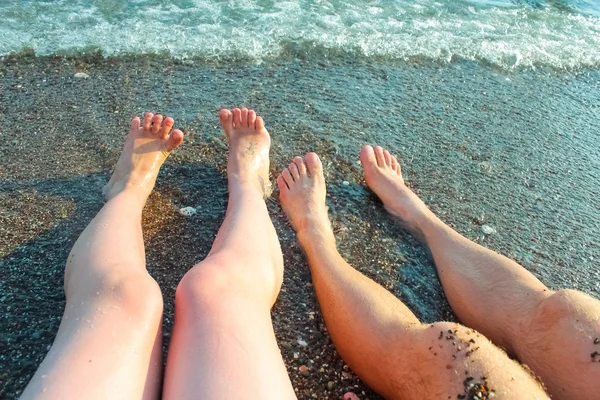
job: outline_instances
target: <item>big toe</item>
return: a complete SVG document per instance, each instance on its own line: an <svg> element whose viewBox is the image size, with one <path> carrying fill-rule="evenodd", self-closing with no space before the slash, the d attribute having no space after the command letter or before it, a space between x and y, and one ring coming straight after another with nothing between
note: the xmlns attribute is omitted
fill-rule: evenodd
<svg viewBox="0 0 600 400"><path fill-rule="evenodd" d="M314 177L323 177L323 173L321 160L316 153L311 152L306 155L304 159L305 161L306 167L310 175Z"/></svg>
<svg viewBox="0 0 600 400"><path fill-rule="evenodd" d="M227 109L221 109L219 113L220 122L227 135L229 135L229 134L233 128L233 115L231 111Z"/></svg>
<svg viewBox="0 0 600 400"><path fill-rule="evenodd" d="M361 150L360 155L361 164L365 167L373 166L377 166L377 161L374 149L373 147L369 145L364 145Z"/></svg>

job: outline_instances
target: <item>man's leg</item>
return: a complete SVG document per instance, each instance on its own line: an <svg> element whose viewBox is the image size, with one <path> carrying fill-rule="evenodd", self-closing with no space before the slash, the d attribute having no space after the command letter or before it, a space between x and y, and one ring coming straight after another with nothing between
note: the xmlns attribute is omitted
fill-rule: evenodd
<svg viewBox="0 0 600 400"><path fill-rule="evenodd" d="M514 399L548 399L547 395L528 373L480 334L457 324L442 322L426 325L421 324L405 305L382 287L360 273L346 263L337 251L334 236L329 222L325 200L325 184L321 163L316 154L310 153L304 159L297 157L278 179L282 206L289 218L307 255L314 285L328 331L341 357L368 385L388 399L467 399L479 398Z"/></svg>
<svg viewBox="0 0 600 400"><path fill-rule="evenodd" d="M468 240L443 223L425 205L403 182L400 166L396 159L380 147L365 146L360 153L367 183L382 200L387 210L425 241L433 253L434 260L449 303L463 323L478 330L526 364L541 378L548 390L556 399L595 399L600 391L600 301L574 290L550 290L529 272L515 262Z"/></svg>
<svg viewBox="0 0 600 400"><path fill-rule="evenodd" d="M169 117L165 120L159 115L146 114L142 128L138 117L133 119L130 134L111 180L105 188L107 203L79 237L69 256L65 272L65 291L67 300L63 318L53 346L26 389L21 399L154 399L159 397L161 382L161 336L162 296L157 284L146 271L141 216L146 199L153 187L159 169L169 152L181 143L184 134L177 130L169 133L174 121Z"/></svg>
<svg viewBox="0 0 600 400"><path fill-rule="evenodd" d="M168 358L164 392L164 399L293 399L295 395L274 336L270 310L279 292L283 277L283 260L278 240L267 211L263 195L270 189L268 168L269 160L270 138L261 117L257 117L254 111L234 109L232 114L228 109L220 112L221 123L227 135L230 149L228 168L229 202L225 220L206 259L188 271L177 288L175 322Z"/></svg>

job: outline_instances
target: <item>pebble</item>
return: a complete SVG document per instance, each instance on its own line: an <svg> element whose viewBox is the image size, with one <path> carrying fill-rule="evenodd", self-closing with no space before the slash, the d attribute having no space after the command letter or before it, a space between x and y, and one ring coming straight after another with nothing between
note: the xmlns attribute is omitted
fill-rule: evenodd
<svg viewBox="0 0 600 400"><path fill-rule="evenodd" d="M197 212L196 208L187 206L189 207L184 207L179 209L179 213L185 216L191 216L197 214Z"/></svg>
<svg viewBox="0 0 600 400"><path fill-rule="evenodd" d="M305 376L309 375L309 368L305 365L301 365L299 368L299 372L303 375Z"/></svg>
<svg viewBox="0 0 600 400"><path fill-rule="evenodd" d="M350 184L350 182L348 181L344 181L341 183L345 186L349 186Z"/></svg>
<svg viewBox="0 0 600 400"><path fill-rule="evenodd" d="M492 235L497 233L496 229L489 225L482 225L481 230L484 234L488 235Z"/></svg>
<svg viewBox="0 0 600 400"><path fill-rule="evenodd" d="M305 340L301 339L298 339L297 342L300 346L305 347L309 346L308 345L308 344Z"/></svg>
<svg viewBox="0 0 600 400"><path fill-rule="evenodd" d="M89 75L83 72L79 72L74 75L74 77L77 79L89 79L90 77Z"/></svg>
<svg viewBox="0 0 600 400"><path fill-rule="evenodd" d="M327 388L328 390L332 390L334 386L334 382L333 381L329 381L327 384Z"/></svg>

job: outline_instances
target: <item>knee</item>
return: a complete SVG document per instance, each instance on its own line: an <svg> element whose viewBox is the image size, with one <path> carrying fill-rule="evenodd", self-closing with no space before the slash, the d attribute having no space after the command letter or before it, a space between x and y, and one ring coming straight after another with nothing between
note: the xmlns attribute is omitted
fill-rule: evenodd
<svg viewBox="0 0 600 400"><path fill-rule="evenodd" d="M265 305L271 307L279 290L272 289L277 285L274 277L259 268L255 268L234 257L212 257L193 267L181 280L176 290L176 306L192 306L212 309L224 306L224 298L228 304L233 301L242 300L247 303L251 303L261 306Z"/></svg>
<svg viewBox="0 0 600 400"><path fill-rule="evenodd" d="M107 274L100 282L96 295L100 297L102 302L113 303L130 315L134 318L139 318L145 320L157 318L161 318L163 307L163 300L160 288L156 282L148 273L144 271L133 273L129 272L114 271Z"/></svg>
<svg viewBox="0 0 600 400"><path fill-rule="evenodd" d="M229 297L243 287L239 282L240 277L236 277L223 263L215 262L205 261L188 271L181 280L176 290L176 305L180 307L184 305L188 306L192 305L206 307L212 307L220 304L224 299Z"/></svg>
<svg viewBox="0 0 600 400"><path fill-rule="evenodd" d="M575 290L569 289L563 289L555 292L542 300L536 307L530 320L527 324L527 329L529 332L534 331L539 331L546 332L566 321L570 321L572 317L579 316L583 317L587 310L589 303L594 300L584 294Z"/></svg>

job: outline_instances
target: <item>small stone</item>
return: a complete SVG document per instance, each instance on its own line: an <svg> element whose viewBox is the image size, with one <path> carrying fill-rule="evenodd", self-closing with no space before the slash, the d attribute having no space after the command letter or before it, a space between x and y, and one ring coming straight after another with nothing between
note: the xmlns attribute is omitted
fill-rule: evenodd
<svg viewBox="0 0 600 400"><path fill-rule="evenodd" d="M497 233L496 229L489 225L482 225L481 230L485 235L492 235Z"/></svg>
<svg viewBox="0 0 600 400"><path fill-rule="evenodd" d="M79 72L74 75L74 77L77 79L89 79L90 77L89 75L83 72Z"/></svg>
<svg viewBox="0 0 600 400"><path fill-rule="evenodd" d="M299 371L302 375L307 376L309 375L309 369L306 365L302 365L299 367Z"/></svg>
<svg viewBox="0 0 600 400"><path fill-rule="evenodd" d="M327 388L328 390L332 390L334 386L334 382L333 381L329 381L327 384Z"/></svg>
<svg viewBox="0 0 600 400"><path fill-rule="evenodd" d="M348 181L344 181L341 183L345 186L349 186L350 184L350 182Z"/></svg>
<svg viewBox="0 0 600 400"><path fill-rule="evenodd" d="M345 372L342 372L342 377L343 379L347 379L349 380L353 379L353 375L351 373L347 372L343 371Z"/></svg>
<svg viewBox="0 0 600 400"><path fill-rule="evenodd" d="M191 216L197 214L197 212L196 208L192 207L184 207L179 209L179 213L185 216Z"/></svg>
<svg viewBox="0 0 600 400"><path fill-rule="evenodd" d="M298 359L299 358L299 354L298 353L294 353L293 356L294 359Z"/></svg>
<svg viewBox="0 0 600 400"><path fill-rule="evenodd" d="M189 59L187 59L183 61L183 64L188 65L194 65L194 61Z"/></svg>
<svg viewBox="0 0 600 400"><path fill-rule="evenodd" d="M297 342L300 346L305 347L309 346L308 345L308 343L304 340L300 338L300 339L297 340Z"/></svg>

